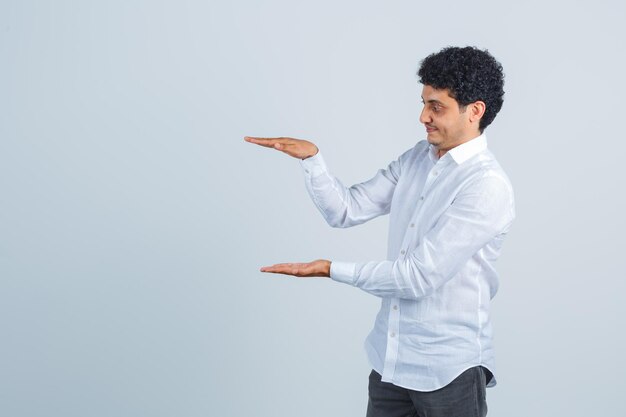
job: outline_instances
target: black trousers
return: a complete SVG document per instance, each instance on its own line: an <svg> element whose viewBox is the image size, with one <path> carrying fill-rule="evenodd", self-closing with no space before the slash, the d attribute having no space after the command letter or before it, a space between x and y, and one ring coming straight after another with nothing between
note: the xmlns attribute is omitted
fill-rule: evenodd
<svg viewBox="0 0 626 417"><path fill-rule="evenodd" d="M434 391L425 392L412 390L396 386L390 383L381 381L381 375L372 369L369 377L367 417L483 417L487 415L486 391L486 385L492 376L489 370L481 366L476 366L466 370L446 386Z"/></svg>

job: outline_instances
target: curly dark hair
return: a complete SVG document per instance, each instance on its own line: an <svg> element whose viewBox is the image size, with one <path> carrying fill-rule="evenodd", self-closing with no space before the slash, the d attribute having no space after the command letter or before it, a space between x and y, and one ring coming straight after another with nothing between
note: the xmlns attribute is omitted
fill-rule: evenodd
<svg viewBox="0 0 626 417"><path fill-rule="evenodd" d="M436 53L429 55L422 61L417 74L420 78L419 82L437 89L448 89L451 95L458 103L462 110L469 104L479 100L484 102L486 106L485 112L479 123L479 129L481 133L495 118L502 106L504 94L504 75L502 65L486 50L481 50L474 47L453 47L449 46Z"/></svg>

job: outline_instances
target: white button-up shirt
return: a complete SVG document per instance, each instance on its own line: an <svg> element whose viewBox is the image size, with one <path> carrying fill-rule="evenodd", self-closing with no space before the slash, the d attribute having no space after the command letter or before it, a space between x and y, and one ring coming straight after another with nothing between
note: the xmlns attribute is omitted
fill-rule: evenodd
<svg viewBox="0 0 626 417"><path fill-rule="evenodd" d="M439 159L436 149L426 141L420 141L367 181L347 187L329 172L320 152L313 156L300 161L304 171L307 191L330 226L344 228L360 224L381 215L390 214L387 260L358 263L332 261L329 276L334 280L357 287L383 299L373 328L364 344L371 367L382 375L383 381L414 390L429 391L443 387L468 368L482 364L494 374L487 387L496 385L490 302L498 289L498 278L494 264L500 253L503 241L515 216L513 191L509 179L487 147L487 137L483 134L450 150Z"/></svg>

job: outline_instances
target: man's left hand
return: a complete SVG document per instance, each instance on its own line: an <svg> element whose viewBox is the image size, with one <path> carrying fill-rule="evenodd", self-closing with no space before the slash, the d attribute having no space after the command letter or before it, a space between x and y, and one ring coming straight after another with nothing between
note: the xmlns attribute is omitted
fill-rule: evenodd
<svg viewBox="0 0 626 417"><path fill-rule="evenodd" d="M292 275L298 277L330 277L330 269L331 261L320 259L307 263L284 263L267 266L261 268L260 271L263 272L277 273L281 274Z"/></svg>

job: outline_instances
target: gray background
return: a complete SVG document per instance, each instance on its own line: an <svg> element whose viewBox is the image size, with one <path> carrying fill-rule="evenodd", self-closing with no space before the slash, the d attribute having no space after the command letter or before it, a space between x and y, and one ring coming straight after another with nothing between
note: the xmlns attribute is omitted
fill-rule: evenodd
<svg viewBox="0 0 626 417"><path fill-rule="evenodd" d="M618 1L433 2L155 1L1 1L0 6L0 416L363 416L365 411L368 367L362 345L377 311L378 299L356 289L324 279L302 280L257 272L261 265L321 258L358 261L385 259L387 218L379 218L357 228L342 230L328 227L308 197L297 159L243 142L243 135L300 137L312 140L322 149L331 170L347 185L364 181L426 135L419 119L421 89L415 75L420 59L446 45L487 47L504 65L507 101L488 133L490 146L511 178L516 192L518 216L498 264L502 284L493 304L499 385L487 392L491 416L623 416L625 283L624 278L624 71L625 5Z"/></svg>

